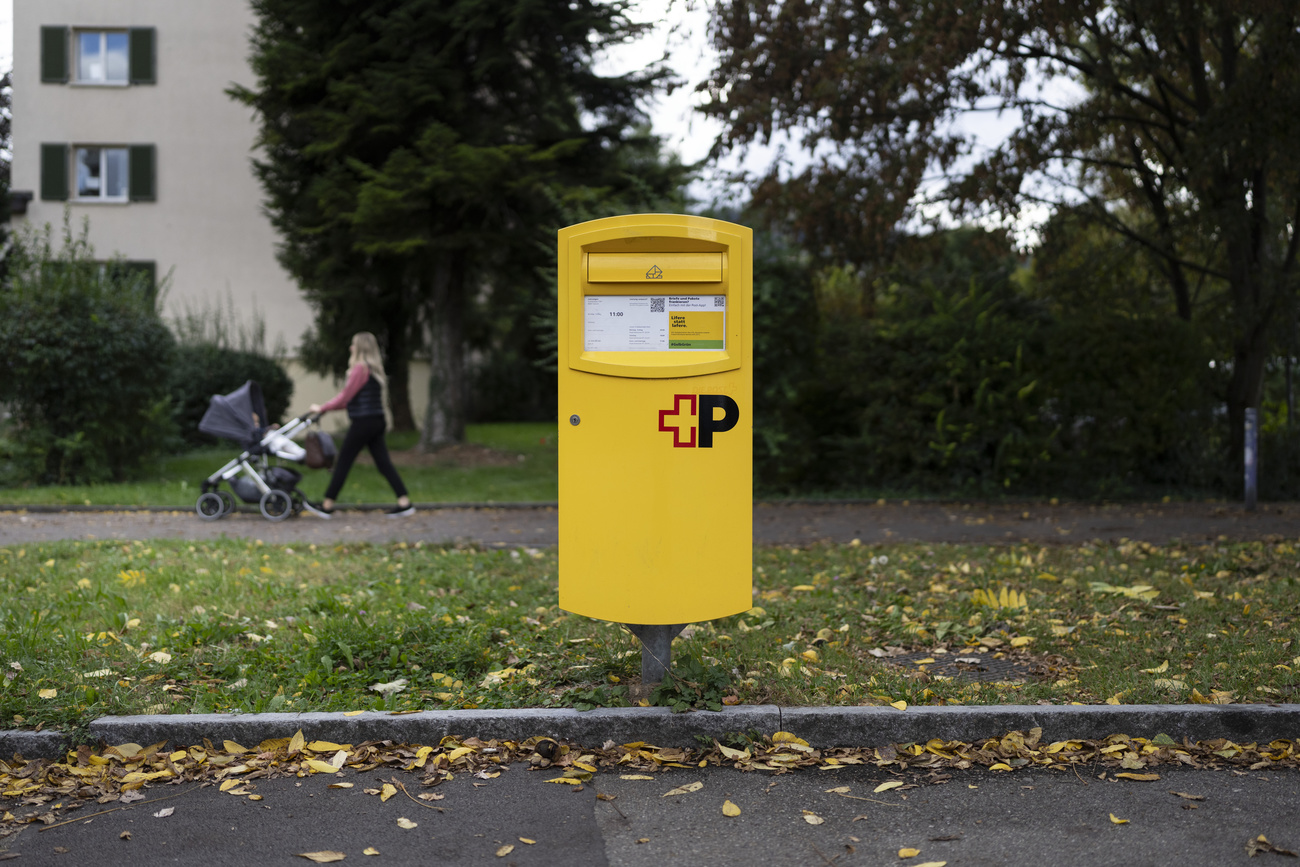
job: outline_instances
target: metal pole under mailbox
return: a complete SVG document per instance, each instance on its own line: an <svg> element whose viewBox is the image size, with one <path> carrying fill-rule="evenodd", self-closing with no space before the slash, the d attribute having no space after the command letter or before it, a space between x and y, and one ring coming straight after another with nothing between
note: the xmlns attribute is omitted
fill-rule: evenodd
<svg viewBox="0 0 1300 867"><path fill-rule="evenodd" d="M1255 511L1257 503L1258 438L1258 412L1257 408L1252 407L1245 410L1245 442L1244 459L1245 481L1245 494L1244 499L1246 511Z"/></svg>

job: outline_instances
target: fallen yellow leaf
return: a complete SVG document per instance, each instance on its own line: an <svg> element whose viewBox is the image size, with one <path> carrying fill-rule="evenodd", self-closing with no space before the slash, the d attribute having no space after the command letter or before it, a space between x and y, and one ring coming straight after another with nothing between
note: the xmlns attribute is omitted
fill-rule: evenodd
<svg viewBox="0 0 1300 867"><path fill-rule="evenodd" d="M223 743L223 748L226 753L237 754L248 752L247 748L240 745L236 742L229 740L225 740Z"/></svg>
<svg viewBox="0 0 1300 867"><path fill-rule="evenodd" d="M381 802L385 802L396 794L398 790L393 784L385 783L382 787L380 796L381 798Z"/></svg>
<svg viewBox="0 0 1300 867"><path fill-rule="evenodd" d="M359 710L354 711L344 712L343 715L347 717L351 717L362 714L365 711Z"/></svg>
<svg viewBox="0 0 1300 867"><path fill-rule="evenodd" d="M314 772L319 773L333 774L338 772L339 768L327 762L316 759L311 759L306 763L309 769Z"/></svg>
<svg viewBox="0 0 1300 867"><path fill-rule="evenodd" d="M335 789L349 789L354 787L354 783L348 782L337 782L329 785L328 788Z"/></svg>
<svg viewBox="0 0 1300 867"><path fill-rule="evenodd" d="M1010 640L1010 645L1014 648L1024 647L1030 645L1035 640L1035 636L1018 636Z"/></svg>
<svg viewBox="0 0 1300 867"><path fill-rule="evenodd" d="M911 858L920 854L920 850L915 848L901 848L898 851L898 857L902 859Z"/></svg>
<svg viewBox="0 0 1300 867"><path fill-rule="evenodd" d="M536 840L528 838L523 837L519 837L518 840L523 843L530 845L534 845L536 842Z"/></svg>
<svg viewBox="0 0 1300 867"><path fill-rule="evenodd" d="M419 824L404 817L399 817L397 820L397 825L401 828L409 830L418 827Z"/></svg>
<svg viewBox="0 0 1300 867"><path fill-rule="evenodd" d="M841 786L825 790L825 793L845 794L850 792L850 787L846 786Z"/></svg>
<svg viewBox="0 0 1300 867"><path fill-rule="evenodd" d="M620 775L620 780L639 781L653 781L656 777L640 774L626 774L624 775Z"/></svg>
<svg viewBox="0 0 1300 867"><path fill-rule="evenodd" d="M558 778L554 778L542 781L548 783L556 783L576 786L581 785L583 781L576 778L560 777Z"/></svg>
<svg viewBox="0 0 1300 867"><path fill-rule="evenodd" d="M1110 821L1115 824L1125 824L1130 822L1126 819L1120 819L1116 817L1113 813L1110 813L1109 816Z"/></svg>
<svg viewBox="0 0 1300 867"><path fill-rule="evenodd" d="M330 742L317 740L307 744L305 748L311 751L320 753L329 752L335 752L341 750L351 750L351 744L340 745Z"/></svg>
<svg viewBox="0 0 1300 867"><path fill-rule="evenodd" d="M341 861L346 857L344 853L335 851L326 850L314 852L299 853L299 857L305 858L316 863L327 863Z"/></svg>
<svg viewBox="0 0 1300 867"><path fill-rule="evenodd" d="M904 712L908 706L906 701L902 700L898 700L890 703L892 707Z"/></svg>
<svg viewBox="0 0 1300 867"><path fill-rule="evenodd" d="M729 800L726 800L722 806L722 811L725 816L732 817L740 816L741 812L739 807Z"/></svg>
<svg viewBox="0 0 1300 867"><path fill-rule="evenodd" d="M1155 781L1160 779L1160 775L1153 773L1126 773L1113 774L1116 778L1137 781Z"/></svg>
<svg viewBox="0 0 1300 867"><path fill-rule="evenodd" d="M790 743L805 746L809 746L808 742L789 732L778 731L771 737L774 744Z"/></svg>
<svg viewBox="0 0 1300 867"><path fill-rule="evenodd" d="M804 821L811 825L819 825L824 823L824 819L811 811L803 810L802 813L802 817Z"/></svg>
<svg viewBox="0 0 1300 867"><path fill-rule="evenodd" d="M39 690L38 695L40 699L52 699L57 697L57 689L51 688Z"/></svg>
<svg viewBox="0 0 1300 867"><path fill-rule="evenodd" d="M1168 670L1169 666L1168 660L1165 660L1162 664L1156 667L1139 670L1143 673L1147 673L1156 674L1163 673Z"/></svg>
<svg viewBox="0 0 1300 867"><path fill-rule="evenodd" d="M500 847L495 853L496 857L500 858L510 854L515 848L513 844L507 844Z"/></svg>
<svg viewBox="0 0 1300 867"><path fill-rule="evenodd" d="M291 754L301 751L306 743L304 736L300 728L291 738L288 747L288 752Z"/></svg>
<svg viewBox="0 0 1300 867"><path fill-rule="evenodd" d="M379 851L373 847L368 847L363 850L364 855L372 856L376 856L381 855Z"/></svg>
<svg viewBox="0 0 1300 867"><path fill-rule="evenodd" d="M248 796L248 800L254 801L258 801L263 800L263 796L256 794L252 794Z"/></svg>
<svg viewBox="0 0 1300 867"><path fill-rule="evenodd" d="M999 762L994 764L989 767L989 771L1011 771L1014 769L1008 764Z"/></svg>
<svg viewBox="0 0 1300 867"><path fill-rule="evenodd" d="M946 867L948 861L931 861L919 863L912 867Z"/></svg>
<svg viewBox="0 0 1300 867"><path fill-rule="evenodd" d="M881 793L904 785L904 783L900 781L887 781L877 786L873 791L875 793Z"/></svg>
<svg viewBox="0 0 1300 867"><path fill-rule="evenodd" d="M229 779L222 782L219 787L219 792L226 792L233 788L242 784L243 780L233 779Z"/></svg>
<svg viewBox="0 0 1300 867"><path fill-rule="evenodd" d="M691 793L699 790L703 788L703 782L697 781L673 789L665 793L660 797L666 797Z"/></svg>

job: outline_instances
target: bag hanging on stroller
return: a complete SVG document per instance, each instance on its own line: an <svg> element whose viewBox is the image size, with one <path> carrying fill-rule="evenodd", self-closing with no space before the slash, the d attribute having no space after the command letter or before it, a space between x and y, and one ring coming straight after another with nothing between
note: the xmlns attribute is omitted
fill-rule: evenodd
<svg viewBox="0 0 1300 867"><path fill-rule="evenodd" d="M234 496L220 488L221 482L228 483L233 493L245 502L258 504L262 515L269 520L279 521L301 512L306 499L296 486L303 476L293 468L269 464L270 457L301 464L308 452L291 438L305 429L317 418L311 415L293 419L278 429L266 426L267 416L260 385L250 379L243 386L227 395L214 395L199 425L200 432L231 440L241 445L243 452L205 480L194 508L203 520L217 520L231 513L235 505Z"/></svg>
<svg viewBox="0 0 1300 867"><path fill-rule="evenodd" d="M314 469L329 469L333 467L336 456L336 448L331 435L322 430L312 429L307 434L305 440L305 463L307 467Z"/></svg>

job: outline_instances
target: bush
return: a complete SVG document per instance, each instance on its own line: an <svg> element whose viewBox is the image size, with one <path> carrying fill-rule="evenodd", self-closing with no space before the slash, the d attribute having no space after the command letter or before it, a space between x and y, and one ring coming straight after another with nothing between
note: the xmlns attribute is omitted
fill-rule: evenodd
<svg viewBox="0 0 1300 867"><path fill-rule="evenodd" d="M251 378L261 385L270 423L281 421L291 402L294 385L283 367L273 359L251 350L234 349L208 343L177 346L169 379L173 417L182 439L190 445L213 444L217 439L198 432L198 425L213 395L230 393Z"/></svg>
<svg viewBox="0 0 1300 867"><path fill-rule="evenodd" d="M83 483L123 479L145 460L164 451L174 435L166 386L175 341L157 312L155 287L146 275L97 263L84 226L79 237L73 235L69 218L65 217L62 250L54 251L51 227L18 235L10 255L10 277L0 292L0 399L12 414L0 464L4 483Z"/></svg>

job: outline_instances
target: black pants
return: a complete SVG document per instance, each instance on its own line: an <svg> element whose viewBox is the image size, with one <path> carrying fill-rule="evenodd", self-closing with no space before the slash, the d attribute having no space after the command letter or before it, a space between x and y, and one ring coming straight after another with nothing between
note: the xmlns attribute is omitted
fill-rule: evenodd
<svg viewBox="0 0 1300 867"><path fill-rule="evenodd" d="M390 458L385 439L386 422L383 416L353 419L338 453L332 477L324 497L331 500L337 499L355 460L363 447L368 448L377 468L389 483L398 498L406 496L407 491Z"/></svg>

